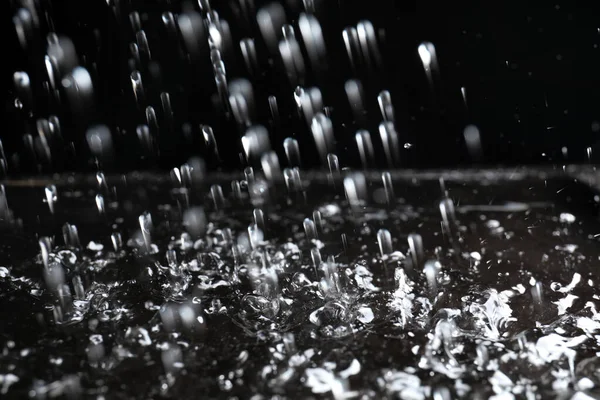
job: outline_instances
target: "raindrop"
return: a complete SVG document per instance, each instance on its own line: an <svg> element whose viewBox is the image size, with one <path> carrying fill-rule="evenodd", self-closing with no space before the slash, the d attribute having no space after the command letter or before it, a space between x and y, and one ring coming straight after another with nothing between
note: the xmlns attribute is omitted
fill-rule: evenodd
<svg viewBox="0 0 600 400"><path fill-rule="evenodd" d="M304 229L307 240L310 242L317 239L318 236L315 224L311 219L307 218L305 218L303 224Z"/></svg>
<svg viewBox="0 0 600 400"><path fill-rule="evenodd" d="M366 120L366 114L364 100L364 90L361 82L357 80L354 79L346 81L345 86L345 92L352 110L353 114L355 120L361 124L365 124Z"/></svg>
<svg viewBox="0 0 600 400"><path fill-rule="evenodd" d="M381 256L385 258L390 255L393 251L392 243L392 239L391 235L389 231L385 229L380 229L377 233L377 238L379 246Z"/></svg>
<svg viewBox="0 0 600 400"><path fill-rule="evenodd" d="M373 145L371 139L370 133L365 130L361 130L356 133L355 138L359 152L362 164L364 169L367 169L375 165L375 157Z"/></svg>
<svg viewBox="0 0 600 400"><path fill-rule="evenodd" d="M68 223L65 223L62 229L65 245L74 248L80 248L81 246L78 233L78 230L76 226Z"/></svg>
<svg viewBox="0 0 600 400"><path fill-rule="evenodd" d="M56 203L58 199L58 195L57 190L55 185L50 185L45 187L45 200L48 205L50 212L50 213L54 214L55 206Z"/></svg>
<svg viewBox="0 0 600 400"><path fill-rule="evenodd" d="M279 42L279 52L286 72L292 86L295 86L304 82L305 68L304 60L298 43L296 39L292 37L288 37Z"/></svg>
<svg viewBox="0 0 600 400"><path fill-rule="evenodd" d="M463 133L466 145L472 160L476 162L481 161L482 157L482 149L479 129L473 125L469 125L465 128Z"/></svg>
<svg viewBox="0 0 600 400"><path fill-rule="evenodd" d="M412 260L412 265L414 269L419 269L423 258L423 244L421 235L414 233L408 234L408 242L411 256Z"/></svg>
<svg viewBox="0 0 600 400"><path fill-rule="evenodd" d="M393 122L384 122L379 125L379 131L380 135L383 145L385 154L389 167L399 166L399 146L398 135L394 126Z"/></svg>
<svg viewBox="0 0 600 400"><path fill-rule="evenodd" d="M327 154L334 150L334 146L333 125L330 119L323 114L318 112L312 120L311 125L311 129L316 146L322 160L322 163L325 164L327 160Z"/></svg>
<svg viewBox="0 0 600 400"><path fill-rule="evenodd" d="M270 181L279 181L283 178L277 154L273 150L262 155L261 160L262 168L266 178Z"/></svg>
<svg viewBox="0 0 600 400"><path fill-rule="evenodd" d="M138 220L146 251L149 252L151 251L152 239L151 235L153 227L152 219L150 213L146 212L139 216Z"/></svg>
<svg viewBox="0 0 600 400"><path fill-rule="evenodd" d="M105 214L105 209L104 198L101 194L97 194L95 198L95 203L98 211L101 215Z"/></svg>
<svg viewBox="0 0 600 400"><path fill-rule="evenodd" d="M284 149L288 163L292 167L301 167L301 161L299 145L296 139L289 137L283 141Z"/></svg>
<svg viewBox="0 0 600 400"><path fill-rule="evenodd" d="M379 93L377 98L380 110L384 121L388 121L393 122L395 121L394 114L394 110L391 98L390 91L384 90Z"/></svg>
<svg viewBox="0 0 600 400"><path fill-rule="evenodd" d="M279 3L273 2L259 9L256 15L257 22L263 38L271 54L276 54L277 52L279 40L281 39L283 25L286 23L286 18L283 6Z"/></svg>
<svg viewBox="0 0 600 400"><path fill-rule="evenodd" d="M391 174L388 172L383 172L382 175L382 180L384 188L386 198L386 202L388 206L392 205L395 201L395 196L393 187L392 182Z"/></svg>
<svg viewBox="0 0 600 400"><path fill-rule="evenodd" d="M86 137L89 147L93 155L100 164L108 164L112 162L114 156L113 147L112 136L108 127L104 125L98 125L92 127L87 130Z"/></svg>
<svg viewBox="0 0 600 400"><path fill-rule="evenodd" d="M221 186L217 184L211 186L210 191L214 206L216 210L219 210L223 208L225 204L225 200Z"/></svg>
<svg viewBox="0 0 600 400"><path fill-rule="evenodd" d="M366 203L367 195L367 185L365 177L362 173L352 173L344 178L344 186L346 197L350 205L355 209L361 207Z"/></svg>
<svg viewBox="0 0 600 400"><path fill-rule="evenodd" d="M321 71L325 69L327 64L327 52L321 27L318 20L314 15L310 14L301 13L298 20L298 24L304 45L306 49L313 70L317 71Z"/></svg>
<svg viewBox="0 0 600 400"><path fill-rule="evenodd" d="M245 38L240 41L240 47L242 55L248 71L251 76L254 77L258 76L259 71L260 67L258 61L258 59L255 42L253 38Z"/></svg>

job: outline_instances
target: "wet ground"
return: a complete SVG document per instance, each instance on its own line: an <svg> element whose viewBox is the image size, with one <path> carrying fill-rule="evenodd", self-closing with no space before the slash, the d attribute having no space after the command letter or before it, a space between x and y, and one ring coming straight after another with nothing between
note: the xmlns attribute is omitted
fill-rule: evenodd
<svg viewBox="0 0 600 400"><path fill-rule="evenodd" d="M598 194L588 186L561 172L538 174L516 169L513 173L448 173L442 183L437 173L392 173L393 191L385 190L379 174L366 174L366 186L355 180L358 196L346 198L350 183L324 176L307 176L298 191L281 184L263 184L258 176L253 184L234 176L184 183L154 176L109 177L98 184L93 177L5 182L5 199L11 212L0 204L4 219L0 249L0 389L3 398L95 398L118 399L180 398L394 398L409 399L492 398L497 399L528 398L586 399L600 397L600 324L598 278L599 247ZM241 190L238 195L230 189L237 178Z"/></svg>

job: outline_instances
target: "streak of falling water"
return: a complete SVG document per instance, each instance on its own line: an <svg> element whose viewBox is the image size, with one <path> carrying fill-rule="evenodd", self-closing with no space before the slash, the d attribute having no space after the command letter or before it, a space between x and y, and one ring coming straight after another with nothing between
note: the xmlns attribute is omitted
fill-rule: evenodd
<svg viewBox="0 0 600 400"><path fill-rule="evenodd" d="M146 212L139 216L138 220L146 251L149 252L151 251L152 239L151 235L153 227L152 219L150 213Z"/></svg>
<svg viewBox="0 0 600 400"><path fill-rule="evenodd" d="M380 229L377 233L377 238L381 256L384 258L390 255L393 251L392 238L390 232L386 229Z"/></svg>
<svg viewBox="0 0 600 400"><path fill-rule="evenodd" d="M273 150L262 155L261 159L261 163L264 174L267 179L272 182L277 181L282 181L283 177L278 158L277 154Z"/></svg>
<svg viewBox="0 0 600 400"><path fill-rule="evenodd" d="M97 172L96 175L96 180L98 187L99 190L104 193L108 193L108 186L107 181L105 175L101 172Z"/></svg>
<svg viewBox="0 0 600 400"><path fill-rule="evenodd" d="M379 93L377 98L379 106L382 116L383 120L386 121L395 122L394 111L390 91L384 90Z"/></svg>
<svg viewBox="0 0 600 400"><path fill-rule="evenodd" d="M52 249L52 242L50 238L48 237L41 237L39 240L39 244L41 255L42 260L44 268L47 269L49 268L49 255Z"/></svg>
<svg viewBox="0 0 600 400"><path fill-rule="evenodd" d="M374 28L371 22L367 20L358 22L356 30L361 51L365 63L369 69L376 67L381 67L382 60Z"/></svg>
<svg viewBox="0 0 600 400"><path fill-rule="evenodd" d="M283 172L284 179L288 193L295 193L299 191L299 182L297 182L296 177L294 173L294 170L290 168L285 168Z"/></svg>
<svg viewBox="0 0 600 400"><path fill-rule="evenodd" d="M18 38L20 42L22 48L27 49L33 40L34 31L36 26L35 20L33 16L30 11L26 8L20 8L17 12L13 19L13 24L16 29Z"/></svg>
<svg viewBox="0 0 600 400"><path fill-rule="evenodd" d="M136 38L137 44L140 49L140 51L143 56L145 62L152 59L152 57L149 45L146 34L143 30L139 30L136 34Z"/></svg>
<svg viewBox="0 0 600 400"><path fill-rule="evenodd" d="M230 82L228 86L229 98L229 104L235 118L239 125L247 127L251 126L252 121L255 117L255 107L254 92L251 82L245 79L237 79Z"/></svg>
<svg viewBox="0 0 600 400"><path fill-rule="evenodd" d="M538 281L532 286L531 291L531 295L536 313L542 313L544 309L544 300L543 287L542 282Z"/></svg>
<svg viewBox="0 0 600 400"><path fill-rule="evenodd" d="M339 179L341 175L341 172L338 158L335 154L329 153L331 154L327 154L327 163L329 170L329 178L331 182L335 185L335 181Z"/></svg>
<svg viewBox="0 0 600 400"><path fill-rule="evenodd" d="M357 30L355 27L348 27L343 30L342 35L348 57L353 71L357 71L358 67L363 61L359 59L360 51L360 47Z"/></svg>
<svg viewBox="0 0 600 400"><path fill-rule="evenodd" d="M355 138L359 152L362 164L364 169L367 169L375 165L375 157L373 145L370 134L367 130L360 130L356 133Z"/></svg>
<svg viewBox="0 0 600 400"><path fill-rule="evenodd" d="M296 39L296 38L293 25L288 24L284 24L282 27L282 37L284 40L287 39Z"/></svg>
<svg viewBox="0 0 600 400"><path fill-rule="evenodd" d="M436 296L438 291L437 286L438 288L437 282L438 276L442 268L440 262L436 260L426 260L423 270L427 281L429 291L429 295L430 299L434 299Z"/></svg>
<svg viewBox="0 0 600 400"><path fill-rule="evenodd" d="M256 17L257 22L264 41L272 55L277 53L278 45L282 35L282 28L286 21L285 10L281 4L273 2L268 5L263 7L257 12Z"/></svg>
<svg viewBox="0 0 600 400"><path fill-rule="evenodd" d="M217 184L211 186L210 191L214 206L216 210L219 210L223 208L225 204L225 200L221 186Z"/></svg>
<svg viewBox="0 0 600 400"><path fill-rule="evenodd" d="M319 88L315 87L305 89L298 87L294 90L294 95L299 113L303 115L308 125L312 123L314 117L320 112L324 111L324 107L322 94Z"/></svg>
<svg viewBox="0 0 600 400"><path fill-rule="evenodd" d="M101 194L97 194L95 198L95 201L96 207L98 211L101 215L105 214L105 207L104 198Z"/></svg>
<svg viewBox="0 0 600 400"><path fill-rule="evenodd" d="M176 167L175 167L171 170L170 177L171 175L171 180L174 186L182 186L183 182L180 169Z"/></svg>
<svg viewBox="0 0 600 400"><path fill-rule="evenodd" d="M47 58L48 62L46 65L48 68L48 74L52 82L53 78L56 83L60 82L65 76L73 71L77 67L79 62L75 46L72 40L64 36L49 37L47 52Z"/></svg>
<svg viewBox="0 0 600 400"><path fill-rule="evenodd" d="M318 237L316 229L315 224L311 219L307 218L305 218L303 224L304 229L306 237L308 241L312 241L316 239Z"/></svg>
<svg viewBox="0 0 600 400"><path fill-rule="evenodd" d="M338 271L338 268L332 255L331 257L328 257L327 261L321 264L321 270L323 274L323 278L320 285L325 295L331 297L335 297L341 292L342 288Z"/></svg>
<svg viewBox="0 0 600 400"><path fill-rule="evenodd" d="M450 198L445 198L440 201L439 205L439 209L442 217L442 221L445 233L446 233L451 241L455 242L456 226L456 217L454 203Z"/></svg>
<svg viewBox="0 0 600 400"><path fill-rule="evenodd" d="M441 190L442 197L447 198L448 198L448 191L446 188L445 181L443 177L440 177L439 180L440 192Z"/></svg>
<svg viewBox="0 0 600 400"><path fill-rule="evenodd" d="M142 81L142 77L140 72L136 70L131 73L130 78L134 95L139 108L145 103L145 92L144 87Z"/></svg>
<svg viewBox="0 0 600 400"><path fill-rule="evenodd" d="M314 211L313 212L313 219L315 226L315 233L318 238L318 236L319 232L323 230L323 224L322 215L320 211L316 210Z"/></svg>
<svg viewBox="0 0 600 400"><path fill-rule="evenodd" d="M312 120L311 125L311 129L315 143L323 164L326 164L327 160L327 155L334 150L334 144L333 125L330 119L323 114L318 112Z"/></svg>
<svg viewBox="0 0 600 400"><path fill-rule="evenodd" d="M4 178L6 175L8 171L8 164L4 150L4 148L1 139L0 142L0 178Z"/></svg>
<svg viewBox="0 0 600 400"><path fill-rule="evenodd" d="M379 126L379 131L381 139L383 144L386 157L389 167L398 167L400 163L398 134L397 133L393 123L391 122L382 122Z"/></svg>
<svg viewBox="0 0 600 400"><path fill-rule="evenodd" d="M423 244L421 235L414 233L408 234L408 242L411 256L412 264L412 268L419 270L424 256Z"/></svg>
<svg viewBox="0 0 600 400"><path fill-rule="evenodd" d="M199 14L191 11L180 14L177 18L177 24L187 51L192 61L196 62L200 59L202 52L208 45L204 22ZM174 25L169 15L163 15L163 22L169 27Z"/></svg>
<svg viewBox="0 0 600 400"><path fill-rule="evenodd" d="M249 162L251 166L256 167L260 164L261 158L262 155L271 150L271 146L267 129L263 126L258 125L250 127L242 138L242 144L246 158Z"/></svg>
<svg viewBox="0 0 600 400"><path fill-rule="evenodd" d="M77 275L75 276L74 276L72 280L72 284L74 289L74 298L77 300L84 300L85 298L85 290L81 276Z"/></svg>
<svg viewBox="0 0 600 400"><path fill-rule="evenodd" d="M255 225L262 231L265 236L267 232L265 219L263 211L259 208L257 208L253 210L253 217Z"/></svg>
<svg viewBox="0 0 600 400"><path fill-rule="evenodd" d="M353 113L354 119L362 125L364 125L366 121L366 115L364 99L364 90L361 82L355 79L347 80L344 86L347 97L351 108Z"/></svg>
<svg viewBox="0 0 600 400"><path fill-rule="evenodd" d="M344 178L344 184L345 194L348 201L350 205L353 209L357 209L361 207L366 203L367 195L367 185L366 180L364 174L354 172Z"/></svg>
<svg viewBox="0 0 600 400"><path fill-rule="evenodd" d="M162 92L160 95L161 104L165 125L170 128L172 126L174 114L172 106L171 97L168 92Z"/></svg>
<svg viewBox="0 0 600 400"><path fill-rule="evenodd" d="M152 136L157 137L159 136L159 128L158 119L156 115L156 113L153 107L152 106L148 106L145 110L145 114L146 122L151 132Z"/></svg>
<svg viewBox="0 0 600 400"><path fill-rule="evenodd" d="M252 77L256 77L259 73L259 68L260 70L258 59L255 41L253 38L245 38L240 41L240 49L247 69L249 73Z"/></svg>
<svg viewBox="0 0 600 400"><path fill-rule="evenodd" d="M58 195L57 190L55 185L49 185L45 187L45 200L51 213L54 214L55 206L56 203L58 199Z"/></svg>
<svg viewBox="0 0 600 400"><path fill-rule="evenodd" d="M0 184L0 219L1 221L5 221L7 222L11 220L10 216L11 212L9 208L4 185Z"/></svg>
<svg viewBox="0 0 600 400"><path fill-rule="evenodd" d="M203 125L201 129L206 147L212 152L218 162L220 162L220 158L218 146L212 129L209 125Z"/></svg>
<svg viewBox="0 0 600 400"><path fill-rule="evenodd" d="M382 180L386 198L386 202L388 206L391 206L395 201L395 195L392 183L392 180L390 172L383 172L382 175Z"/></svg>
<svg viewBox="0 0 600 400"><path fill-rule="evenodd" d="M327 64L327 52L320 23L315 16L311 14L301 13L298 20L298 24L302 38L305 47L313 70L320 72L326 68Z"/></svg>
<svg viewBox="0 0 600 400"><path fill-rule="evenodd" d="M258 224L250 224L248 227L248 233L252 249L256 249L264 240L264 235L262 231L257 225Z"/></svg>
<svg viewBox="0 0 600 400"><path fill-rule="evenodd" d="M279 42L279 50L282 61L289 80L292 86L300 85L304 83L305 73L305 66L304 61L300 47L297 41L294 37L287 37Z"/></svg>
<svg viewBox="0 0 600 400"><path fill-rule="evenodd" d="M66 246L73 248L80 248L81 246L77 226L67 223L65 223L62 229L64 242Z"/></svg>
<svg viewBox="0 0 600 400"><path fill-rule="evenodd" d="M433 44L429 42L422 42L418 47L418 53L422 63L429 82L430 86L433 87L434 81L434 73L437 73L438 65L437 57L435 48Z"/></svg>
<svg viewBox="0 0 600 400"><path fill-rule="evenodd" d="M121 233L117 232L113 232L111 235L111 242L113 246L113 248L115 252L119 252L122 248L123 247L123 243Z"/></svg>
<svg viewBox="0 0 600 400"><path fill-rule="evenodd" d="M292 167L301 167L301 159L299 146L297 140L293 138L289 137L283 141L284 149L288 163Z"/></svg>
<svg viewBox="0 0 600 400"><path fill-rule="evenodd" d="M276 96L272 95L268 97L268 100L269 108L271 115L272 121L275 128L276 129L278 129L280 125L280 119L279 107Z"/></svg>
<svg viewBox="0 0 600 400"><path fill-rule="evenodd" d="M156 153L155 141L148 125L138 125L136 128L136 134L141 145L143 150L144 156L151 157L155 157Z"/></svg>
<svg viewBox="0 0 600 400"><path fill-rule="evenodd" d="M322 257L320 251L317 247L313 247L310 251L311 258L315 272L317 275L322 263Z"/></svg>

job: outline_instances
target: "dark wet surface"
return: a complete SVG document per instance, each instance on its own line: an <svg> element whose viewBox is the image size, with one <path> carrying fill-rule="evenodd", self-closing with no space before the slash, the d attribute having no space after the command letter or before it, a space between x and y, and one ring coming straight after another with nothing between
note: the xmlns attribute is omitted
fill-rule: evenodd
<svg viewBox="0 0 600 400"><path fill-rule="evenodd" d="M566 356L534 366L524 343L533 343L560 328L562 337L579 337L578 317L594 318L587 303L598 304L598 203L592 190L570 178L556 178L469 182L445 181L445 185L456 207L457 233L451 242L441 231L439 180L427 179L395 183L396 202L388 207L380 181L370 182L366 207L349 208L340 181L336 187L315 181L306 186L305 195L289 195L283 186L270 188L271 198L260 206L265 216L265 243L253 251L247 249L235 263L231 245L245 246L254 206L245 198L238 202L230 196L228 181L222 183L227 203L217 211L205 187L189 189L189 205L203 205L209 223L202 237L183 236L181 190L166 182L111 183L105 195L106 214L99 214L94 199L99 190L94 186L60 185L53 215L44 202L44 187L5 185L7 201L19 223L1 228L0 265L7 269L0 278L0 335L2 346L0 373L5 384L10 373L18 378L4 394L9 397L65 398L219 398L281 395L286 398L335 396L329 389L317 394L308 375L325 371L338 379L356 360L361 368L343 380L343 395L352 398L403 398L395 381L410 386L398 371L420 378L412 393L425 398L446 387L453 397L488 397L498 392L491 379L500 370L514 382L508 391L520 399L529 390L544 398L569 398L578 391L593 394L600 382L596 358L600 343L593 334L576 348L576 372L562 392L555 389L556 371L569 371ZM86 300L64 307L63 321L57 321L49 307L63 304L46 288L38 239L43 236L55 237L51 258L60 263L74 295L73 277L81 276ZM405 268L412 291L412 315L402 324L401 311L394 307L394 262L383 263L375 234L384 227L392 234L393 248L408 256L397 265ZM247 266L263 260L278 273L277 311L268 307L258 311L250 306L258 289L250 284ZM443 267L438 278L438 296L429 312L424 304L430 300L427 281L419 268L412 269L406 236L416 231L424 242L422 260L437 259ZM494 320L500 337L492 338L481 316L469 314L468 304L484 304L492 291L514 291L507 303L515 320ZM452 322L456 330L448 347L461 371L459 380L431 365L437 360L449 363L439 352L425 354L439 321ZM343 289L335 295L318 289L310 252L318 246L324 261L334 255ZM135 237L140 213L148 211L153 217L152 243L159 249L155 255L127 240ZM170 324L164 309L188 304L197 318L192 325ZM552 282L567 286L576 272L582 279L569 293L578 297L564 315L558 316L556 302L566 296ZM308 243L302 225L304 218L311 218L314 210L321 210L323 223L318 232L320 243ZM78 226L81 248L63 245L62 228L65 222ZM476 364L476 348L486 342L490 359L498 361L481 370ZM543 284L543 303L536 305L530 292L532 278ZM179 365L170 369L163 356L176 354L168 348L179 348ZM320 325L311 322L310 314L324 306L333 312L320 318ZM124 249L114 252L109 235L121 232ZM168 248L176 250L177 267L169 267L164 254ZM296 346L284 347L285 333L293 333ZM582 377L592 381L592 389L577 386ZM444 309L462 310L462 314L449 319ZM366 307L373 312L372 320L360 318ZM102 250L90 250L89 241L104 245ZM233 239L224 238L223 229L230 228ZM521 283L526 290L521 294L513 288ZM510 352L518 358L501 358Z"/></svg>

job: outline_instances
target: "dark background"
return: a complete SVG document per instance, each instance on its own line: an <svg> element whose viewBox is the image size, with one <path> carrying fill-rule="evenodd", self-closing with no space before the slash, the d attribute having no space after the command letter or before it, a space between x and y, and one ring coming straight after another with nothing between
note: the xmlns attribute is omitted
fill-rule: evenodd
<svg viewBox="0 0 600 400"><path fill-rule="evenodd" d="M533 7L521 2L466 2L442 6L427 2L315 0L318 18L324 31L330 67L325 77L318 78L309 70L304 87L320 86L326 107L330 105L341 166L360 167L354 136L357 129L366 128L371 132L377 154L383 154L376 127L381 120L376 98L382 88L391 91L401 145L409 142L412 146L401 151L402 167L426 168L472 165L462 135L465 124L477 124L482 134L484 165L554 164L595 162L600 152L600 9L578 7L575 2L549 2L544 6ZM4 128L0 132L11 175L71 171L95 171L84 133L71 119L67 107L52 105L43 91L45 38L51 29L74 40L81 64L89 70L94 81L96 108L89 121L107 124L112 130L116 156L112 170L162 170L181 165L193 155L204 156L210 169L240 169L241 130L216 109L213 101L216 91L208 57L205 64L190 66L178 53L182 43L169 39L160 17L164 11L180 12L184 6L199 10L197 3L119 0L120 18L104 0L39 1L38 9L52 18L43 18L39 31L40 45L25 52L19 45L11 18L23 2L11 0L4 18L8 28L4 62L9 65L4 71L6 86ZM272 146L279 154L282 166L286 166L282 143L287 136L295 136L300 143L304 166L320 166L309 128L296 116L291 87L276 60L270 65L255 19L247 21L234 15L239 1L213 1L213 7L231 26L235 51L224 56L228 79L248 76L239 48L239 39L253 36L257 41L263 76L252 80L258 111L256 122L269 128ZM159 138L160 157L154 159L144 155L134 129L143 122L143 112L136 107L129 79L129 44L136 40L127 15L136 9L142 17L142 26L148 37L153 61L142 68L149 104L160 110L159 93L170 92L176 119L172 129L161 126ZM381 71L352 73L342 39L342 29L365 19L370 20L378 33L384 63ZM35 121L52 115L59 115L64 142L54 150L51 165L40 163L24 145L23 134L36 136ZM362 80L367 101L368 123L362 126L353 120L344 90L344 81L353 77ZM35 106L32 114L16 108L12 74L17 70L28 71L34 84ZM433 97L416 49L423 40L435 44L440 68L440 78ZM220 162L206 149L199 127L202 123L213 127L221 156ZM296 28L303 1L284 1L288 20ZM271 120L266 97L276 95L282 119L278 126ZM460 87L466 87L468 108L464 107ZM378 157L378 167L386 167L384 157ZM255 1L256 11L267 2ZM587 156L587 147L592 147L591 161ZM560 149L569 149L566 157Z"/></svg>

